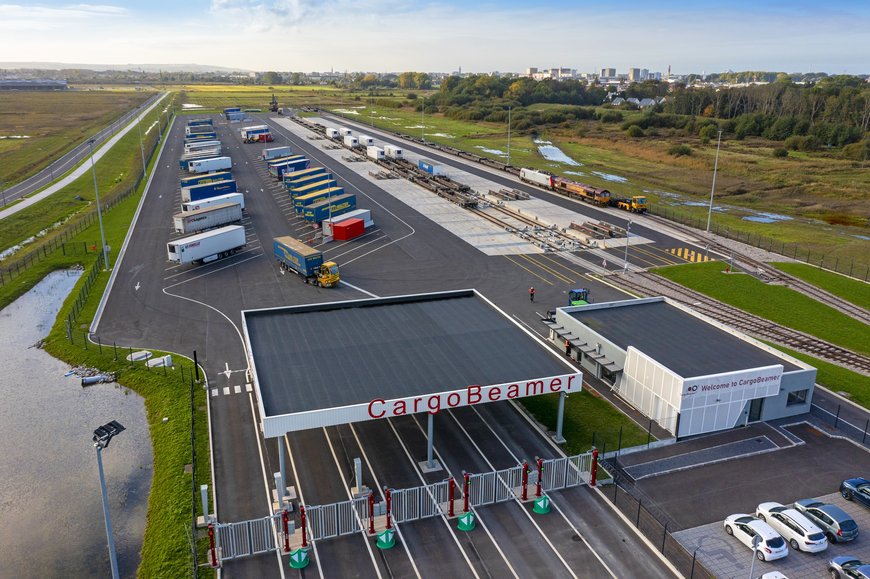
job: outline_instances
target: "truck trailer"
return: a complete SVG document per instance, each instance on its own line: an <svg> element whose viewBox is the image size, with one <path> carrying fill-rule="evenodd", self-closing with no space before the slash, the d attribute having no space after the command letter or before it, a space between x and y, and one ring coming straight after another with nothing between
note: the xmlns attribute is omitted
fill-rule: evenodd
<svg viewBox="0 0 870 579"><path fill-rule="evenodd" d="M232 203L239 204L241 209L245 210L244 195L241 193L235 192L237 193L232 193L190 202L182 203L181 207L183 212L195 211L201 209L212 206L227 203Z"/></svg>
<svg viewBox="0 0 870 579"><path fill-rule="evenodd" d="M199 126L204 125L213 126L213 120L210 118L200 118L198 119L191 119L187 121L187 126Z"/></svg>
<svg viewBox="0 0 870 579"><path fill-rule="evenodd" d="M440 175L444 174L443 166L433 161L426 159L420 159L418 162L418 169L429 174L434 175Z"/></svg>
<svg viewBox="0 0 870 579"><path fill-rule="evenodd" d="M384 153L387 158L396 159L400 159L404 158L404 154L402 148L394 145L388 144L384 146Z"/></svg>
<svg viewBox="0 0 870 579"><path fill-rule="evenodd" d="M268 148L263 149L263 159L267 161L273 159L292 155L292 150L290 146L282 146L278 147L274 147Z"/></svg>
<svg viewBox="0 0 870 579"><path fill-rule="evenodd" d="M305 187L304 190L297 190L293 198L294 206L296 214L302 214L306 207L325 201L333 197L337 197L344 194L344 187L335 187L335 180L325 180Z"/></svg>
<svg viewBox="0 0 870 579"><path fill-rule="evenodd" d="M326 136L331 139L338 139L342 136L338 130L333 128L326 128L325 131Z"/></svg>
<svg viewBox="0 0 870 579"><path fill-rule="evenodd" d="M182 188L181 191L182 202L198 201L204 199L237 192L237 184L234 179L201 184Z"/></svg>
<svg viewBox="0 0 870 579"><path fill-rule="evenodd" d="M192 211L178 213L173 216L174 227L176 232L184 234L190 234L241 221L242 217L242 209L240 203L222 203Z"/></svg>
<svg viewBox="0 0 870 579"><path fill-rule="evenodd" d="M190 163L195 160L217 157L221 155L221 151L220 147L211 147L208 148L188 153L183 153L179 160L179 165L182 170L189 170Z"/></svg>
<svg viewBox="0 0 870 579"><path fill-rule="evenodd" d="M283 175L283 180L286 189L288 184L307 177L311 176L328 174L327 170L323 167L312 167L298 171L288 172Z"/></svg>
<svg viewBox="0 0 870 579"><path fill-rule="evenodd" d="M225 156L194 160L190 161L188 165L188 171L197 174L232 169L232 158Z"/></svg>
<svg viewBox="0 0 870 579"><path fill-rule="evenodd" d="M338 130L339 133L341 137L350 136L354 133L351 129L345 127L339 127Z"/></svg>
<svg viewBox="0 0 870 579"><path fill-rule="evenodd" d="M323 221L321 225L324 237L333 237L333 226L347 219L360 219L363 223L363 228L366 229L374 225L371 215L371 211L367 209L357 209Z"/></svg>
<svg viewBox="0 0 870 579"><path fill-rule="evenodd" d="M201 184L232 179L232 175L230 171L221 171L219 172L211 173L186 177L180 179L180 185L182 188L189 187Z"/></svg>
<svg viewBox="0 0 870 579"><path fill-rule="evenodd" d="M366 151L367 149L367 155L370 159L377 160L382 160L385 158L385 154L384 149L376 146L367 146Z"/></svg>
<svg viewBox="0 0 870 579"><path fill-rule="evenodd" d="M285 187L292 198L299 194L298 191L308 185L322 181L326 179L331 179L332 175L324 171L320 173L308 175L296 179L292 181L285 181Z"/></svg>
<svg viewBox="0 0 870 579"><path fill-rule="evenodd" d="M167 254L169 260L180 264L197 263L207 263L234 254L245 246L246 240L244 226L231 225L179 239L167 243Z"/></svg>
<svg viewBox="0 0 870 579"><path fill-rule="evenodd" d="M310 162L307 158L303 157L302 158L283 162L279 164L271 165L269 168L269 173L280 181L285 173L297 171L308 168Z"/></svg>
<svg viewBox="0 0 870 579"><path fill-rule="evenodd" d="M295 272L302 278L305 283L311 283L317 286L326 287L333 287L337 285L340 279L338 265L331 261L324 262L322 252L288 236L273 238L274 254L282 270Z"/></svg>
<svg viewBox="0 0 870 579"><path fill-rule="evenodd" d="M305 207L303 216L306 221L318 224L327 219L356 209L356 199L355 194L345 194L338 196L334 196L327 200Z"/></svg>
<svg viewBox="0 0 870 579"><path fill-rule="evenodd" d="M214 139L203 139L201 140L195 140L190 142L184 143L184 152L187 153L192 152L203 149L214 147L220 148L221 144L220 140Z"/></svg>
<svg viewBox="0 0 870 579"><path fill-rule="evenodd" d="M365 147L374 146L374 139L367 135L360 134L358 137L358 142L361 147Z"/></svg>
<svg viewBox="0 0 870 579"><path fill-rule="evenodd" d="M343 141L344 145L351 148L355 148L359 146L359 142L357 138L351 135L347 135L343 137Z"/></svg>

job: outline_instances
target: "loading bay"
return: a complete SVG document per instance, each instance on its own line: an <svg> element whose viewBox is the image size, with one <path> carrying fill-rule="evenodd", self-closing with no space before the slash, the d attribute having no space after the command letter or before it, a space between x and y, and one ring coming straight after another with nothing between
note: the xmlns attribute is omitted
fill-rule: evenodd
<svg viewBox="0 0 870 579"><path fill-rule="evenodd" d="M357 193L359 206L372 210L376 227L355 241L323 246L325 256L341 264L342 285L333 289L314 288L280 272L271 255L271 238L284 235L313 240L315 231L295 215L280 184L270 177L258 155L262 146L242 144L236 125L214 122L226 154L233 158L233 174L246 198L246 250L231 257L201 266L170 266L165 260L165 243L172 238L171 215L179 211L178 164L184 127L177 119L168 134L97 330L101 340L184 353L195 351L208 376L216 514L221 521L238 521L270 515L272 474L280 469L276 444L263 438L258 426L263 417L249 379L249 361L242 330L241 311L474 288L532 334L545 337L540 314L564 302L571 287L588 286L597 301L624 299L626 295L588 273L592 269L567 256L550 254L488 255L321 148L318 142L286 129L285 122L265 118L276 136L275 145L288 144L317 164L326 166L346 190ZM598 489L582 486L550 494L559 511L530 523L529 505L511 502L480 509L486 532L462 533L442 519L427 519L401 525L401 548L381 552L362 534L319 542L314 568L322 577L545 576L673 577L674 572L610 505ZM286 481L307 504L327 504L348 499L355 458L363 458L363 480L373 489L412 487L468 472L480 472L510 467L525 459L560 457L562 451L530 421L514 400L447 410L434 423L434 448L444 470L428 474L419 467L427 452L426 415L412 415L287 433L278 439L290 460ZM628 256L638 267L684 262L670 251L687 245L643 224L643 218L635 218L633 229L653 242ZM277 577L306 572L288 570L287 556L272 554L225 563L221 573L228 577ZM627 217L583 205L583 212L618 224ZM567 209L576 203L528 187L532 193ZM622 249L606 250L611 268L622 269ZM537 287L536 302L528 301L528 286ZM471 172L481 170L451 160Z"/></svg>

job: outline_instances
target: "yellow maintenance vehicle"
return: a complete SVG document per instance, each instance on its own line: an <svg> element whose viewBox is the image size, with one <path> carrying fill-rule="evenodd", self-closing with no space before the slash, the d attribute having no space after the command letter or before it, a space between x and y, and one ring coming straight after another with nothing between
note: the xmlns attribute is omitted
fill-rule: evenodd
<svg viewBox="0 0 870 579"><path fill-rule="evenodd" d="M610 205L617 207L620 209L641 214L647 212L647 201L645 196L633 196L629 198L610 197Z"/></svg>
<svg viewBox="0 0 870 579"><path fill-rule="evenodd" d="M322 252L311 247L289 236L273 238L274 254L282 270L297 273L306 284L310 283L317 286L328 288L335 287L340 282L339 267L334 261L324 261Z"/></svg>

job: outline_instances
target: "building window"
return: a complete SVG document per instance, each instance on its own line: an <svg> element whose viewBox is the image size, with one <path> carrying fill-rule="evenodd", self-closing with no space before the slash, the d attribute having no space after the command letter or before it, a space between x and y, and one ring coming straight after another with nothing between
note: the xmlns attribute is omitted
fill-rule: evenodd
<svg viewBox="0 0 870 579"><path fill-rule="evenodd" d="M808 394L808 388L803 390L789 392L787 399L787 406L791 406L806 403Z"/></svg>

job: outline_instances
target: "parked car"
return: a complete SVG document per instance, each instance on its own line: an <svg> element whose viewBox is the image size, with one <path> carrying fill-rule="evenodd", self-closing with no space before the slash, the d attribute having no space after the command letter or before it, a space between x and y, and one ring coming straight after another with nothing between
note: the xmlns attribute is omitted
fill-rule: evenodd
<svg viewBox="0 0 870 579"><path fill-rule="evenodd" d="M828 571L832 579L848 578L849 579L870 579L870 564L863 564L860 560L850 556L838 556L829 561Z"/></svg>
<svg viewBox="0 0 870 579"><path fill-rule="evenodd" d="M760 536L760 542L756 551L756 556L759 560L768 561L779 559L788 555L788 547L784 539L772 528L767 523L747 514L735 514L725 518L724 525L726 533L735 537L748 547L753 548L753 537Z"/></svg>
<svg viewBox="0 0 870 579"><path fill-rule="evenodd" d="M823 551L828 548L828 542L822 530L805 516L796 510L775 502L768 502L757 505L756 517L766 522L786 540L792 549L815 553Z"/></svg>
<svg viewBox="0 0 870 579"><path fill-rule="evenodd" d="M778 571L772 571L759 576L758 579L788 579L788 577L782 573Z"/></svg>
<svg viewBox="0 0 870 579"><path fill-rule="evenodd" d="M870 507L870 481L864 478L859 477L850 479L843 481L840 486L840 492L844 499L851 501L854 500L862 504L867 507Z"/></svg>
<svg viewBox="0 0 870 579"><path fill-rule="evenodd" d="M824 503L815 499L802 499L794 502L794 507L821 528L829 542L847 542L857 538L859 531L858 526L850 515L837 506Z"/></svg>

